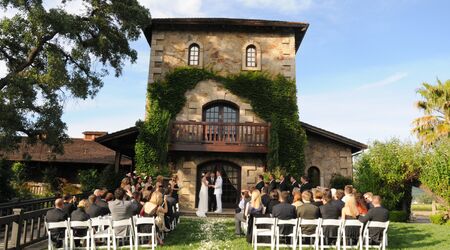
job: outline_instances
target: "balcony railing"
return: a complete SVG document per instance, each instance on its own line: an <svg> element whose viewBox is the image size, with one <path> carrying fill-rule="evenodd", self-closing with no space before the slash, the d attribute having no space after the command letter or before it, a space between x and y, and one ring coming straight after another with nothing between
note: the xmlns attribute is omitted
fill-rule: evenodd
<svg viewBox="0 0 450 250"><path fill-rule="evenodd" d="M179 151L199 151L222 152L263 153L267 153L268 149L269 136L269 131L270 125L263 123L223 123L201 122L195 122L173 121L171 127L171 139L170 150Z"/></svg>

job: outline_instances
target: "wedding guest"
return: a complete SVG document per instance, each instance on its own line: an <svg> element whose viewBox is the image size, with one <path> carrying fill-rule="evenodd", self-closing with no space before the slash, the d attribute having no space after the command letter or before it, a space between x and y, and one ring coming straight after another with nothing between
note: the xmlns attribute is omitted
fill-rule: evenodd
<svg viewBox="0 0 450 250"><path fill-rule="evenodd" d="M115 198L113 193L109 192L107 193L106 193L105 197L105 201L107 204Z"/></svg>
<svg viewBox="0 0 450 250"><path fill-rule="evenodd" d="M270 174L269 177L268 192L269 193L270 193L274 190L277 189L277 183L273 174Z"/></svg>
<svg viewBox="0 0 450 250"><path fill-rule="evenodd" d="M101 212L100 216L102 216L106 215L110 213L107 201L105 199L108 193L107 194L107 190L103 189L97 189L94 191L94 195L96 196L95 204L99 207L101 208Z"/></svg>
<svg viewBox="0 0 450 250"><path fill-rule="evenodd" d="M157 191L163 193L164 181L164 177L162 175L158 175L156 179L155 187L155 191Z"/></svg>
<svg viewBox="0 0 450 250"><path fill-rule="evenodd" d="M279 200L279 194L278 190L275 189L270 192L270 200L266 208L265 214L268 215L272 213L272 207L280 203Z"/></svg>
<svg viewBox="0 0 450 250"><path fill-rule="evenodd" d="M291 192L292 192L294 188L300 188L300 186L298 182L296 180L294 176L292 176L290 177L291 185Z"/></svg>
<svg viewBox="0 0 450 250"><path fill-rule="evenodd" d="M208 184L208 207L209 211L214 211L217 209L217 205L216 198L214 194L215 187L214 189L213 185L215 185L216 180L215 173L213 172L211 172L209 177L207 178Z"/></svg>
<svg viewBox="0 0 450 250"><path fill-rule="evenodd" d="M152 188L153 188L152 179L152 177L150 176L146 176L144 183L144 189L147 190L151 187Z"/></svg>
<svg viewBox="0 0 450 250"><path fill-rule="evenodd" d="M264 179L263 175L258 175L258 182L255 187L257 190L261 191L265 184L264 183Z"/></svg>
<svg viewBox="0 0 450 250"><path fill-rule="evenodd" d="M111 216L113 221L117 221L125 219L131 218L133 214L133 207L131 201L127 200L125 200L126 193L124 189L122 188L117 188L114 193L115 199L116 200L110 201L108 203L109 209L111 212ZM126 226L122 227L115 228L115 232L117 235L124 236L126 232Z"/></svg>
<svg viewBox="0 0 450 250"><path fill-rule="evenodd" d="M173 221L178 219L179 215L179 214L176 210L176 203L177 203L174 197L173 196L173 191L171 188L167 188L165 191L165 198L167 202L167 212L165 215L166 226L167 225L171 225Z"/></svg>
<svg viewBox="0 0 450 250"><path fill-rule="evenodd" d="M177 175L173 175L171 180L169 182L171 186L172 197L174 198L176 203L178 203L179 199L178 192L180 188L178 184L178 177Z"/></svg>
<svg viewBox="0 0 450 250"><path fill-rule="evenodd" d="M322 196L323 198L323 193L320 189L316 188L313 192L313 200L312 204L318 207L322 206L323 205Z"/></svg>
<svg viewBox="0 0 450 250"><path fill-rule="evenodd" d="M349 198L347 197L353 196L353 186L351 185L346 185L344 188L344 198L343 196L342 200L345 204L347 200Z"/></svg>
<svg viewBox="0 0 450 250"><path fill-rule="evenodd" d="M309 178L306 176L301 176L301 180L300 178L301 183L300 188L300 192L303 193L305 191L310 190L314 187L311 186L313 185L309 183Z"/></svg>
<svg viewBox="0 0 450 250"><path fill-rule="evenodd" d="M323 219L338 219L341 215L341 210L331 202L333 201L332 197L332 193L330 190L326 190L323 194L323 205L319 207L320 212L322 220ZM334 243L336 240L338 236L338 226L324 226L323 231L324 229L324 236L325 244L329 245Z"/></svg>
<svg viewBox="0 0 450 250"><path fill-rule="evenodd" d="M334 198L333 202L332 200L333 205L334 205L341 210L342 210L345 205L345 204L342 200L344 196L344 191L340 189L337 189Z"/></svg>
<svg viewBox="0 0 450 250"><path fill-rule="evenodd" d="M86 221L90 219L90 216L86 213L85 209L88 202L84 199L78 203L77 208L77 209L72 212L70 218L71 221ZM85 229L74 229L74 236L79 237L81 237L86 236L87 232L87 228L83 228ZM77 247L81 247L81 243L80 240L75 240L75 246Z"/></svg>
<svg viewBox="0 0 450 250"><path fill-rule="evenodd" d="M59 198L55 200L55 207L46 212L46 217L45 217L47 222L58 222L65 221L68 217L67 213L63 210L64 201L60 198ZM50 230L51 238L52 242L55 243L57 248L61 248L62 246L62 242L64 238L65 230L63 229L52 229Z"/></svg>
<svg viewBox="0 0 450 250"><path fill-rule="evenodd" d="M278 187L279 185L279 190L282 192L286 191L290 191L290 189L288 183L286 182L284 174L283 174L281 175L280 176L280 181Z"/></svg>
<svg viewBox="0 0 450 250"><path fill-rule="evenodd" d="M132 205L132 207L133 215L137 215L141 211L143 204L141 204L141 192L136 191L134 192L133 192L131 201Z"/></svg>
<svg viewBox="0 0 450 250"><path fill-rule="evenodd" d="M299 206L303 205L303 203L301 197L301 193L299 192L294 192L293 197L293 201L292 205L297 209Z"/></svg>
<svg viewBox="0 0 450 250"><path fill-rule="evenodd" d="M361 193L354 193L357 204L357 207L360 215L364 215L368 213L367 205Z"/></svg>
<svg viewBox="0 0 450 250"><path fill-rule="evenodd" d="M262 216L263 206L261 200L261 196L259 191L255 189L255 190L252 191L251 196L251 200L248 204L246 209L245 210L244 214L247 219L248 216L247 235L247 242L251 242L252 237L252 233L253 221L254 217L258 217Z"/></svg>
<svg viewBox="0 0 450 250"><path fill-rule="evenodd" d="M129 199L132 197L132 190L131 179L130 177L126 177L122 179L120 187L121 188L125 191L126 196L124 198L128 200Z"/></svg>
<svg viewBox="0 0 450 250"><path fill-rule="evenodd" d="M306 219L316 219L320 217L320 212L318 207L312 204L311 203L312 195L310 191L304 191L302 194L303 205L299 206L297 209L297 215L299 218ZM303 233L307 234L311 234L315 233L316 227L317 226L311 225L305 225L300 227Z"/></svg>
<svg viewBox="0 0 450 250"><path fill-rule="evenodd" d="M105 209L99 206L95 203L96 199L96 197L95 195L91 195L88 197L89 205L86 209L85 208L87 214L88 214L90 218L94 218L100 216L104 215L103 214L102 210Z"/></svg>
<svg viewBox="0 0 450 250"><path fill-rule="evenodd" d="M63 206L63 211L67 213L68 216L70 216L72 212L76 209L76 207L73 202L72 196L69 194L65 194L63 197L64 201Z"/></svg>
<svg viewBox="0 0 450 250"><path fill-rule="evenodd" d="M373 193L371 192L366 192L364 195L364 199L366 203L367 206L365 206L369 209L374 207L372 203L373 195Z"/></svg>
<svg viewBox="0 0 450 250"><path fill-rule="evenodd" d="M373 199L372 200L373 208L370 208L368 212L365 216L360 216L359 219L361 222L366 223L369 221L373 221L384 222L388 221L389 213L389 212L386 208L382 207L382 200L380 196L376 195L371 198ZM370 228L369 231L369 235L372 242L370 243L375 244L380 244L382 240L383 234L383 228Z"/></svg>
<svg viewBox="0 0 450 250"><path fill-rule="evenodd" d="M159 219L155 220L156 226L158 231L160 232L165 231L164 220L164 214L168 212L167 206L167 200L163 198L162 194L161 193L157 191L158 192L153 192L149 202L146 202L143 207L143 213L145 217L159 217ZM164 243L160 237L159 238L159 234L158 233L156 237L159 245L164 245ZM143 231L150 232L151 232L151 227L147 228L143 228Z"/></svg>
<svg viewBox="0 0 450 250"><path fill-rule="evenodd" d="M289 196L289 192L285 191L281 193L280 200L281 202L273 207L272 210L272 216L281 220L286 220L293 219L297 218L295 206L291 205L287 200ZM290 226L289 226L284 225L280 226L280 233L283 235L287 235L291 233L292 233L292 228L294 227Z"/></svg>
<svg viewBox="0 0 450 250"><path fill-rule="evenodd" d="M236 208L235 221L235 233L236 235L240 235L242 234L241 229L241 222L246 222L245 211L248 204L248 203L251 199L250 195L248 191L244 191L242 192L241 193L241 198L237 210Z"/></svg>
<svg viewBox="0 0 450 250"><path fill-rule="evenodd" d="M262 188L261 195L261 199L264 207L267 207L269 203L270 199L269 193L268 190L268 186L264 186L266 187Z"/></svg>
<svg viewBox="0 0 450 250"><path fill-rule="evenodd" d="M357 207L357 203L355 197L351 195L347 197L344 208L342 210L341 214L341 218L345 220L354 220L358 219L359 215L360 215ZM347 239L349 240L349 246L353 243L357 242L359 235L359 227L357 226L349 226L351 227L346 227L346 231L345 231Z"/></svg>

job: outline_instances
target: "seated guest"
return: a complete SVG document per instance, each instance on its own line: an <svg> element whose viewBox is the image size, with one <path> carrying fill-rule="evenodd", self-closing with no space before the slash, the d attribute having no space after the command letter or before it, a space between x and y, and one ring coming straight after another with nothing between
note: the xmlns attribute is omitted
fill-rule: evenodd
<svg viewBox="0 0 450 250"><path fill-rule="evenodd" d="M297 209L297 217L305 219L315 219L319 218L320 214L319 208L311 203L311 201L312 195L310 191L304 191L302 194L303 205L299 206ZM316 226L312 225L308 225L306 226L302 226L302 232L306 234L311 234L315 233Z"/></svg>
<svg viewBox="0 0 450 250"><path fill-rule="evenodd" d="M79 202L76 210L71 213L70 220L73 221L86 221L90 219L90 216L86 213L85 209L88 202L84 199ZM86 236L87 232L87 228L83 228L85 229L74 229L74 236L79 237L81 237ZM80 240L77 240L76 239L75 244L76 247L81 247Z"/></svg>
<svg viewBox="0 0 450 250"><path fill-rule="evenodd" d="M285 177L283 173L281 176L280 174L280 183L279 181L278 189L282 192L286 191L290 191L290 189L289 185L285 179Z"/></svg>
<svg viewBox="0 0 450 250"><path fill-rule="evenodd" d="M247 230L247 242L251 242L252 234L253 217L259 217L262 215L263 207L261 200L261 198L260 191L254 189L251 194L251 199L246 208L244 214L245 218L249 217L248 221Z"/></svg>
<svg viewBox="0 0 450 250"><path fill-rule="evenodd" d="M166 225L170 225L173 221L178 219L179 215L177 211L176 210L176 205L177 201L176 200L173 196L173 191L171 188L167 188L165 191L165 198L167 202L167 206L168 210L166 214L165 213Z"/></svg>
<svg viewBox="0 0 450 250"><path fill-rule="evenodd" d="M355 193L355 198L357 203L357 207L360 214L360 215L364 215L368 213L367 205L361 193Z"/></svg>
<svg viewBox="0 0 450 250"><path fill-rule="evenodd" d="M179 202L179 198L178 191L180 190L180 186L178 184L178 177L177 175L173 175L171 181L169 183L171 186L172 191L172 195L171 195L175 200L177 204Z"/></svg>
<svg viewBox="0 0 450 250"><path fill-rule="evenodd" d="M267 207L269 203L270 199L269 193L268 190L268 186L266 186L262 189L261 194L261 199L264 207Z"/></svg>
<svg viewBox="0 0 450 250"><path fill-rule="evenodd" d="M270 200L266 208L265 214L267 214L267 215L272 213L272 207L280 203L279 200L279 195L278 190L275 189L270 192Z"/></svg>
<svg viewBox="0 0 450 250"><path fill-rule="evenodd" d="M364 216L360 216L359 219L361 222L365 223L369 221L373 221L384 222L388 221L389 214L388 210L381 206L382 202L382 200L380 196L376 195L377 196L373 196L372 200L373 208L369 209L367 214ZM372 244L380 244L382 240L382 236L383 230L382 228L370 228L369 233L370 238L372 242Z"/></svg>
<svg viewBox="0 0 450 250"><path fill-rule="evenodd" d="M300 180L301 182L300 188L300 192L303 193L305 191L310 190L314 187L311 186L313 185L309 183L309 178L306 176L302 176Z"/></svg>
<svg viewBox="0 0 450 250"><path fill-rule="evenodd" d="M261 191L265 184L264 183L264 179L263 175L258 175L258 182L255 187L255 188L261 192Z"/></svg>
<svg viewBox="0 0 450 250"><path fill-rule="evenodd" d="M323 198L322 200L324 205L320 206L319 208L322 219L338 219L341 215L341 210L332 203L332 193L330 190L326 190L323 194ZM337 240L338 232L338 226L324 226L324 230L325 242L326 245L332 244L329 239L333 239L334 242L336 238Z"/></svg>
<svg viewBox="0 0 450 250"><path fill-rule="evenodd" d="M293 201L292 205L297 209L299 206L303 205L303 203L301 197L301 193L299 191L295 191L293 194Z"/></svg>
<svg viewBox="0 0 450 250"><path fill-rule="evenodd" d="M272 216L281 220L286 220L293 219L297 218L296 210L295 206L291 205L287 200L290 194L286 191L281 193L280 200L281 202L273 207L272 210ZM292 233L292 226L287 226L283 225L281 226L280 227L280 233L283 235L288 235L288 234Z"/></svg>
<svg viewBox="0 0 450 250"><path fill-rule="evenodd" d="M131 201L127 200L125 200L126 193L124 189L122 188L118 188L115 190L114 197L115 195L115 200L111 201L108 203L109 209L111 212L112 219L113 221L117 221L131 218L133 215L133 207ZM115 229L116 234L122 236L124 236L126 232L126 226L122 227L119 227Z"/></svg>
<svg viewBox="0 0 450 250"><path fill-rule="evenodd" d="M55 200L55 208L49 210L46 214L46 221L50 223L53 222L58 222L65 221L68 217L67 213L63 210L64 200L59 198ZM51 231L50 229L51 239L53 243L56 243L56 248L60 248L62 247L62 243L65 237L65 229L52 229Z"/></svg>
<svg viewBox="0 0 450 250"><path fill-rule="evenodd" d="M132 195L132 199L131 201L133 208L133 215L137 215L141 211L143 204L141 204L141 192L134 191Z"/></svg>
<svg viewBox="0 0 450 250"><path fill-rule="evenodd" d="M358 219L359 215L360 215L358 210L356 201L355 197L353 195L349 196L348 196L346 200L345 205L341 212L341 218L345 220L354 220ZM351 226L345 228L346 237L349 242L348 244L351 245L357 242L359 235L359 227L355 226Z"/></svg>
<svg viewBox="0 0 450 250"><path fill-rule="evenodd" d="M235 233L236 235L240 235L242 234L241 229L241 222L246 222L246 218L244 214L248 203L251 199L251 198L248 191L243 191L241 194L241 199L239 203L237 210L236 208L235 221Z"/></svg>
<svg viewBox="0 0 450 250"><path fill-rule="evenodd" d="M323 204L322 200L323 194L323 192L319 189L316 188L313 192L313 200L312 204L318 207L322 206Z"/></svg>
<svg viewBox="0 0 450 250"><path fill-rule="evenodd" d="M105 202L106 200L107 204L111 201L115 199L113 198L115 198L113 193L109 192L107 194L106 192L105 198Z"/></svg>
<svg viewBox="0 0 450 250"><path fill-rule="evenodd" d="M332 202L334 206L335 206L341 210L342 210L342 209L345 205L345 204L342 200L344 196L344 191L340 189L338 189L335 194L334 199Z"/></svg>
<svg viewBox="0 0 450 250"><path fill-rule="evenodd" d="M163 184L164 180L164 177L160 175L158 177L157 175L155 187L155 191L159 191L159 192L163 193L164 183Z"/></svg>
<svg viewBox="0 0 450 250"><path fill-rule="evenodd" d="M143 207L143 211L144 217L158 217L161 219L155 220L158 232L162 232L167 230L166 229L164 221L164 216L168 211L167 198L163 198L163 194L157 191L153 192L149 201L145 203ZM164 244L162 240L159 236L159 234L157 234L157 240L159 245L163 245ZM151 232L151 227L145 227L144 226L143 231L150 232Z"/></svg>
<svg viewBox="0 0 450 250"><path fill-rule="evenodd" d="M268 192L269 193L273 190L278 188L278 184L275 179L275 176L273 174L269 174Z"/></svg>
<svg viewBox="0 0 450 250"><path fill-rule="evenodd" d="M346 185L344 189L344 197L342 199L343 202L345 203L348 198L348 197L353 196L353 186L351 185Z"/></svg>
<svg viewBox="0 0 450 250"><path fill-rule="evenodd" d="M366 192L363 197L364 197L364 199L366 203L366 207L369 209L374 207L372 203L373 195L373 193L371 192Z"/></svg>
<svg viewBox="0 0 450 250"><path fill-rule="evenodd" d="M107 195L107 190L103 189L104 190L96 189L94 192L95 197L96 195L96 200L95 202L98 207L102 208L101 211L101 217L110 213L108 205L108 203L105 199L105 198Z"/></svg>
<svg viewBox="0 0 450 250"><path fill-rule="evenodd" d="M88 198L89 204L87 208L85 208L86 213L88 214L90 218L94 218L100 216L104 215L103 214L102 210L104 209L96 204L96 196L94 195L90 195Z"/></svg>
<svg viewBox="0 0 450 250"><path fill-rule="evenodd" d="M69 216L70 216L72 212L76 209L76 207L73 202L72 196L69 194L65 194L63 197L64 200L63 209L67 214Z"/></svg>

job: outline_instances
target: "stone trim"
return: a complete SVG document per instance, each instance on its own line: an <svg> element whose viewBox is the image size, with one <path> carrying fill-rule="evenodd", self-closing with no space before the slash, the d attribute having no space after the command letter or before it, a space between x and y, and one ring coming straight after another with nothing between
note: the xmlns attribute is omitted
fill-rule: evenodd
<svg viewBox="0 0 450 250"><path fill-rule="evenodd" d="M262 63L262 59L261 61L262 55L261 48L259 44L252 40L251 40L247 42L246 42L242 48L242 70L247 71L261 71L262 67L261 65ZM246 50L249 45L254 45L256 48L256 67L247 67L247 63L246 59L247 52Z"/></svg>

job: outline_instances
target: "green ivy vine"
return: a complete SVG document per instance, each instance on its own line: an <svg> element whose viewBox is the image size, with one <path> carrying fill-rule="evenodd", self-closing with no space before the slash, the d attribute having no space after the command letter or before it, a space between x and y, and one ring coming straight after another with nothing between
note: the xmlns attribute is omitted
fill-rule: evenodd
<svg viewBox="0 0 450 250"><path fill-rule="evenodd" d="M249 101L255 113L264 120L271 123L269 150L267 157L267 166L269 171L280 169L285 172L297 175L302 174L304 169L304 146L306 142L306 135L299 121L295 81L286 79L283 75L272 76L264 72L245 72L234 75L222 76L214 72L204 69L181 67L165 75L164 79L149 84L147 92L148 105L146 120L137 122L137 126L140 131L135 148L136 156L136 167L139 172L152 175L168 173L167 162L169 135L169 124L183 108L186 102L185 92L194 88L198 82L205 80L214 80L220 83L232 93Z"/></svg>

